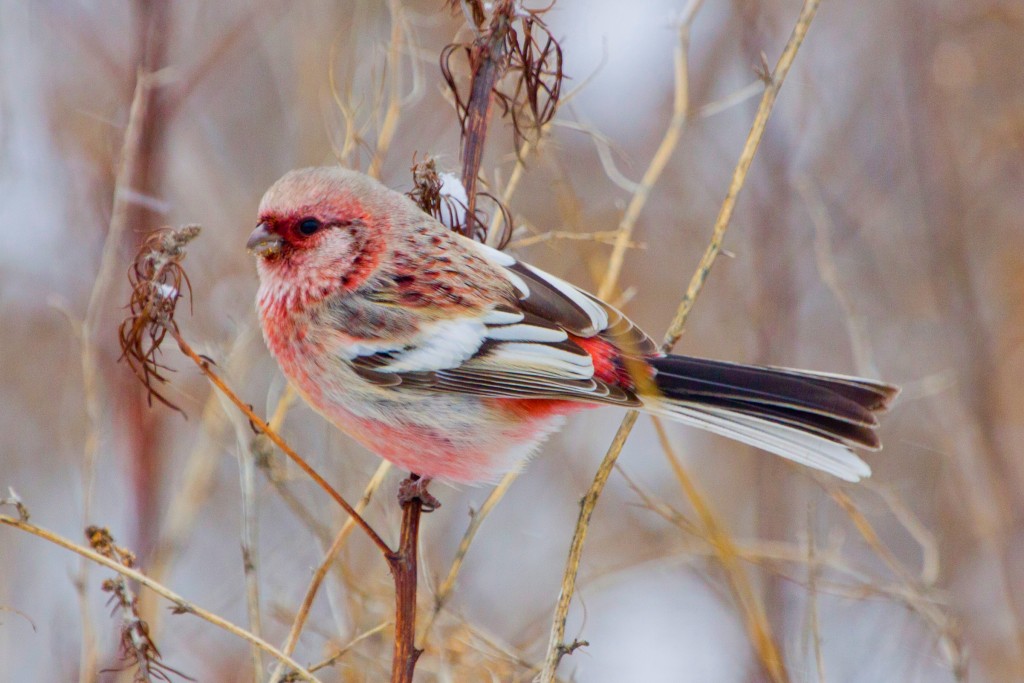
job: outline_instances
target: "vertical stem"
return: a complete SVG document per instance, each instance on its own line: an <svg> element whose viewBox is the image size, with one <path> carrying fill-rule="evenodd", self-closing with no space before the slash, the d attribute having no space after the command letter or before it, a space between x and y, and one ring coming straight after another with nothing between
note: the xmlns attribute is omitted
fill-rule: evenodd
<svg viewBox="0 0 1024 683"><path fill-rule="evenodd" d="M415 648L415 628L417 585L417 553L419 526L422 509L422 502L418 497L402 502L403 516L398 551L389 555L388 560L395 584L396 606L395 638L391 679L391 683L412 683L416 663L422 651ZM414 481L420 478L416 475L410 475Z"/></svg>

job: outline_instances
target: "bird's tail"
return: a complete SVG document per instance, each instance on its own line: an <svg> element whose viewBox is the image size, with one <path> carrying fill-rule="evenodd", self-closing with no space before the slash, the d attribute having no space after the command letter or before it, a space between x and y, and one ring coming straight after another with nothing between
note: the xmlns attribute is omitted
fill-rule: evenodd
<svg viewBox="0 0 1024 683"><path fill-rule="evenodd" d="M646 411L700 427L851 481L870 476L870 468L850 448L855 447L877 450L882 446L874 430L878 425L876 414L887 409L899 392L899 387L867 379L781 368L750 366L683 356L671 355L651 360L656 372L654 379L661 396L644 398Z"/></svg>

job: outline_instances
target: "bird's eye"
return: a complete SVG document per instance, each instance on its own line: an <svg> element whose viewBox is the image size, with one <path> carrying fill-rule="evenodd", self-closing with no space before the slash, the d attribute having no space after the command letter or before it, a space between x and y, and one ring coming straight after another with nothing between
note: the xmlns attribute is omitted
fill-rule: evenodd
<svg viewBox="0 0 1024 683"><path fill-rule="evenodd" d="M306 218L298 223L298 230L304 235L308 236L317 232L322 226L321 222L314 218Z"/></svg>

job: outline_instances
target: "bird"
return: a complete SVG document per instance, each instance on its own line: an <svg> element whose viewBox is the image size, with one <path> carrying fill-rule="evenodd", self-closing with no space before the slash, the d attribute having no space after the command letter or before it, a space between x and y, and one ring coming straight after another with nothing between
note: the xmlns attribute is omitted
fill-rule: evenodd
<svg viewBox="0 0 1024 683"><path fill-rule="evenodd" d="M489 483L522 466L541 442L572 414L587 408L616 405L698 427L849 481L867 478L872 471L853 449L880 450L877 415L890 407L900 388L882 381L813 371L749 365L667 353L615 307L588 292L511 255L462 236L424 212L405 195L358 171L334 166L290 170L267 190L258 207L258 223L245 245L255 257L259 281L256 305L266 345L289 381L308 404L330 422L377 455L422 478L457 484Z"/></svg>

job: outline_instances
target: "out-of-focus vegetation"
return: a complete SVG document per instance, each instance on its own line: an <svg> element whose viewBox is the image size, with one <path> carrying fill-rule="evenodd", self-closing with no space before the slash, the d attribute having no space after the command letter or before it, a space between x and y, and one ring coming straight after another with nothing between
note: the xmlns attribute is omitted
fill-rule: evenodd
<svg viewBox="0 0 1024 683"><path fill-rule="evenodd" d="M882 428L885 451L867 456L876 474L865 484L843 486L732 442L641 417L594 516L566 636L590 642L563 659L560 676L581 681L761 681L773 671L791 681L1006 681L1024 679L1024 392L1024 40L1024 11L1016 1L825 1L783 88L718 261L676 350L696 355L881 377L906 389ZM87 545L86 526L107 527L138 568L183 596L282 647L315 567L345 520L321 491L254 439L245 418L220 401L194 366L169 348L162 359L174 372L164 395L189 417L153 405L117 357L132 255L151 230L164 225L203 224L187 256L195 312L178 311L178 325L260 415L275 416L284 435L352 502L359 499L380 463L300 404L281 406L285 385L259 338L252 303L257 281L244 246L261 192L289 168L341 161L408 191L413 160L432 154L444 170L459 171L459 124L437 62L446 44L473 39L463 12L434 1L53 2L0 3L0 489L14 488L37 524ZM506 199L516 224L510 249L541 267L596 291L603 281L624 214L672 119L678 24L690 3L559 0L545 18L564 53L563 103L541 140L519 150L506 122L492 121L483 166L489 192ZM542 661L578 504L621 416L601 410L576 417L546 444L477 531L451 593L444 583L464 532L490 489L432 488L445 506L422 521L421 625L425 650L417 681L530 680ZM613 297L643 327L659 335L671 319L706 243L759 98L761 53L773 64L793 25L800 3L706 3L698 8L684 46L686 118L677 144L637 218ZM123 596L108 571L26 533L0 529L0 680L131 680L138 670L121 659ZM353 532L315 602L293 655L311 665L343 652L316 675L325 681L385 680L390 662L391 581L376 549ZM133 586L151 638L168 666L201 681L264 681L277 664L236 637L192 616L171 614L149 591ZM394 543L399 525L394 495L401 473L388 472L365 514ZM785 670L765 665L769 651L779 652ZM448 598L432 619L435 594Z"/></svg>

